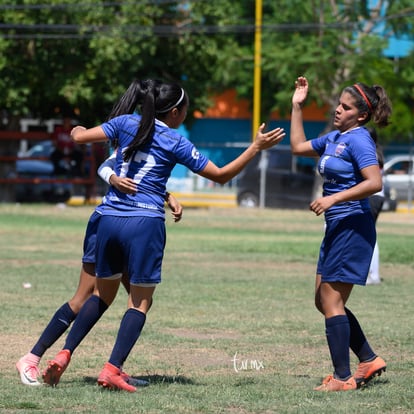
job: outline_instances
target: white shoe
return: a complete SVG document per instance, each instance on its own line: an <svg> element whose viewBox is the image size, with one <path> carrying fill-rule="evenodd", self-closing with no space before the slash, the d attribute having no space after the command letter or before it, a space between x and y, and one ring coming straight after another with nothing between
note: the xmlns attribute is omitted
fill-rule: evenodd
<svg viewBox="0 0 414 414"><path fill-rule="evenodd" d="M25 385L34 386L38 386L42 385L37 379L40 374L37 365L32 364L34 363L27 362L25 355L16 363L16 367L20 375L21 382Z"/></svg>

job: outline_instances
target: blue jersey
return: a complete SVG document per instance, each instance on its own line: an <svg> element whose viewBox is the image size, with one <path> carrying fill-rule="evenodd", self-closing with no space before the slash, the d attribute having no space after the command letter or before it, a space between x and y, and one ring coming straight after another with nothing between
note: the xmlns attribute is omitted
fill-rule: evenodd
<svg viewBox="0 0 414 414"><path fill-rule="evenodd" d="M376 154L376 146L367 129L362 127L358 127L342 134L338 131L333 131L325 135L311 141L312 147L320 156L318 164L318 170L323 178L323 195L328 196L349 189L364 180L360 170L372 165L378 165ZM354 214L369 212L370 208L368 198L340 203L333 206L325 212L325 216L326 220L343 217Z"/></svg>
<svg viewBox="0 0 414 414"><path fill-rule="evenodd" d="M177 163L185 166L195 173L202 171L208 163L208 158L201 154L191 142L176 131L170 128L164 123L156 120L154 138L143 147L126 163L123 159L123 153L135 136L141 119L138 114L128 114L113 118L102 125L103 130L108 139L118 141L118 147L114 169L116 174L121 177L128 177L134 180L138 188L137 194L132 195L123 193L110 186L105 198L105 207L103 211L103 215L134 216L165 217L164 202L166 190L166 184L174 167Z"/></svg>

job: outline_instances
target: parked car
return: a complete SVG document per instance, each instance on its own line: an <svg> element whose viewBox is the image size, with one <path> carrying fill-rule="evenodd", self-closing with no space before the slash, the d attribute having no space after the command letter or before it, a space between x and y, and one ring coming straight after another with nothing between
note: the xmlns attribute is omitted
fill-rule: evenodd
<svg viewBox="0 0 414 414"><path fill-rule="evenodd" d="M261 175L265 177L266 184L263 189L264 197L264 207L287 208L308 208L314 192L315 180L314 163L312 159L305 159L293 156L289 146L279 145L257 155L238 176L237 181L237 200L240 207L258 207L260 204L261 187L260 189Z"/></svg>
<svg viewBox="0 0 414 414"><path fill-rule="evenodd" d="M308 209L310 203L321 191L321 178L315 172L316 161L312 159L293 156L289 146L279 145L257 155L237 177L237 200L240 207L252 208L260 206L261 183L261 174L265 177L266 184L263 189L264 207L277 208ZM385 198L382 211L395 211L397 207L396 192L391 186L384 182L384 188ZM266 160L261 159L261 154L266 154Z"/></svg>
<svg viewBox="0 0 414 414"><path fill-rule="evenodd" d="M50 160L50 156L54 148L52 141L47 140L39 142L23 154L18 154L22 159L16 160L16 167L15 176L18 178L55 178L53 164ZM16 202L47 202L54 203L65 202L71 198L73 186L69 183L49 183L40 181L37 183L17 183L15 189ZM26 159L31 157L36 158L46 158L44 159Z"/></svg>
<svg viewBox="0 0 414 414"><path fill-rule="evenodd" d="M384 165L384 182L396 191L396 197L398 201L408 200L409 191L411 188L411 197L414 197L414 177L413 162L414 156L407 154L398 154L386 158Z"/></svg>

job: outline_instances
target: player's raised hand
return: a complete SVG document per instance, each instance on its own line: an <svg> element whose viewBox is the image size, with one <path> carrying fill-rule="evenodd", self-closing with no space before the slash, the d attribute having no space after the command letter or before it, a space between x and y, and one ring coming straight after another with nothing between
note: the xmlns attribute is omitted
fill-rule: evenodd
<svg viewBox="0 0 414 414"><path fill-rule="evenodd" d="M267 132L264 132L265 125L263 122L259 127L257 134L256 132L255 143L259 150L264 150L272 147L280 142L284 138L286 134L283 128L276 128Z"/></svg>
<svg viewBox="0 0 414 414"><path fill-rule="evenodd" d="M302 106L307 97L309 84L308 83L307 79L304 77L298 77L295 83L295 91L292 98L292 105L297 105Z"/></svg>

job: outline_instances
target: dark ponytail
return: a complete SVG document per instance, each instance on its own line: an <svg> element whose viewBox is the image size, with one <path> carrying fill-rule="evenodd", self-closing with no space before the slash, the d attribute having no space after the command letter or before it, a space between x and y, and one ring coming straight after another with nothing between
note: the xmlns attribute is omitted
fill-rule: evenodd
<svg viewBox="0 0 414 414"><path fill-rule="evenodd" d="M142 82L142 83L145 88L145 92L141 102L141 112L142 114L140 124L135 137L124 153L124 160L127 161L134 156L135 153L152 138L155 127L155 111L156 89L156 82L149 80Z"/></svg>
<svg viewBox="0 0 414 414"><path fill-rule="evenodd" d="M384 127L390 124L389 119L392 112L392 108L391 103L383 87L374 84L373 88L378 96L379 100L378 104L373 115L373 122L380 127Z"/></svg>
<svg viewBox="0 0 414 414"><path fill-rule="evenodd" d="M107 120L109 120L118 116L126 114L132 114L135 110L137 106L143 98L145 92L143 91L141 82L137 80L134 80L120 99L114 106Z"/></svg>
<svg viewBox="0 0 414 414"><path fill-rule="evenodd" d="M389 117L391 116L392 110L391 103L383 87L376 85L370 87L362 83L357 83L352 86L346 87L343 91L350 94L355 98L356 106L360 113L366 112L368 115L364 123L365 124L372 120L379 127L384 127L389 125Z"/></svg>
<svg viewBox="0 0 414 414"><path fill-rule="evenodd" d="M138 96L134 99L131 97L124 101L140 106L141 120L137 133L132 141L124 153L124 160L127 161L131 159L137 151L151 140L154 134L155 128L155 118L163 120L172 109L177 108L180 110L184 105L188 105L188 97L184 90L179 85L171 83L162 83L161 81L149 79L140 83L140 88L132 89L131 93L135 92Z"/></svg>

